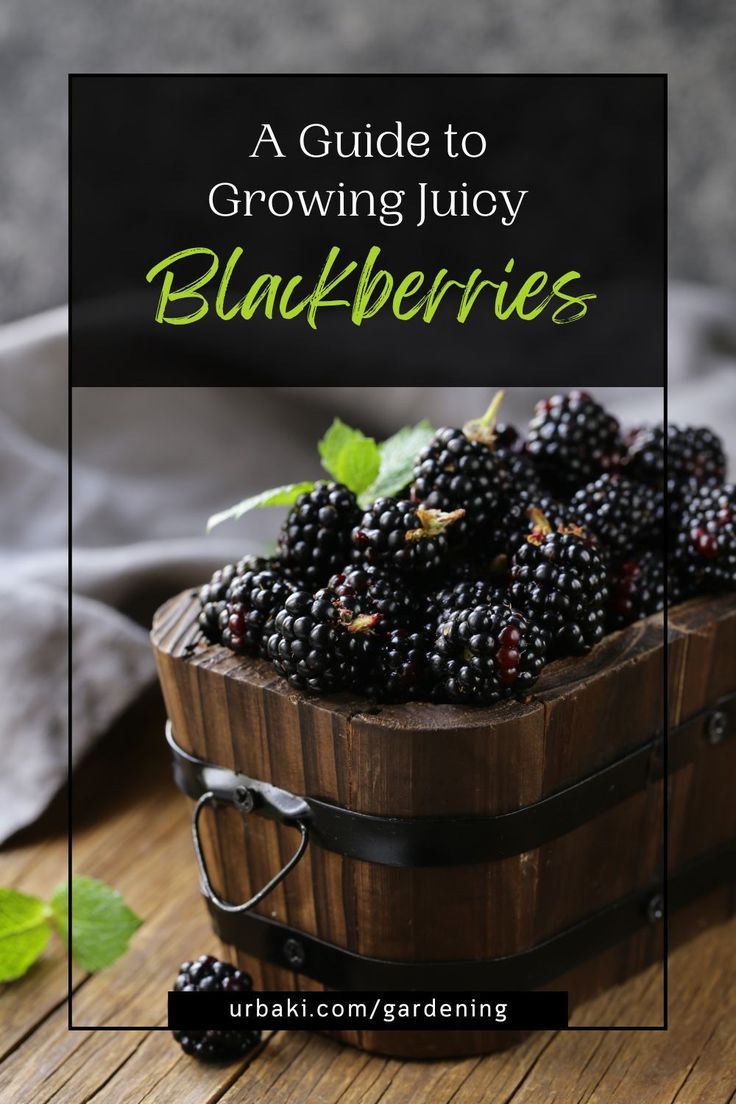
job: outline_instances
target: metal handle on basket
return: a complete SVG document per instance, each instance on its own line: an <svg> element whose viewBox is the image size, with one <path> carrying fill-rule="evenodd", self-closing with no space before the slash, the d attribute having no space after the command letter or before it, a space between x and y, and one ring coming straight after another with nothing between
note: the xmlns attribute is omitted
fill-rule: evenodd
<svg viewBox="0 0 736 1104"><path fill-rule="evenodd" d="M294 819L288 822L299 828L301 837L295 853L276 875L261 889L245 902L236 905L222 900L213 889L207 869L199 833L199 819L202 809L209 804L214 805L218 799L212 791L207 791L200 796L194 807L192 819L192 838L203 891L209 900L223 910L230 913L242 913L251 909L274 889L298 863L305 853L309 838L307 826L302 820ZM251 810L240 804L246 812Z"/></svg>

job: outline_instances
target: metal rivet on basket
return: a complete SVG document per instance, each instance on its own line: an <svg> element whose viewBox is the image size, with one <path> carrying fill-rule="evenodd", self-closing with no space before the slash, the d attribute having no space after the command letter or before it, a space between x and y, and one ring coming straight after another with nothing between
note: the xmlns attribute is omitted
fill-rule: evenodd
<svg viewBox="0 0 736 1104"><path fill-rule="evenodd" d="M238 786L235 791L235 799L240 809L245 812L251 812L254 806L254 801L252 792L247 788L243 786Z"/></svg>
<svg viewBox="0 0 736 1104"><path fill-rule="evenodd" d="M708 715L706 722L706 736L710 743L715 744L719 743L726 737L728 726L728 719L725 713L719 710L715 710Z"/></svg>
<svg viewBox="0 0 736 1104"><path fill-rule="evenodd" d="M648 902L646 908L646 914L650 923L656 923L662 920L664 916L664 898L662 894L655 894Z"/></svg>
<svg viewBox="0 0 736 1104"><path fill-rule="evenodd" d="M300 969L304 964L306 960L306 952L302 943L298 940L294 938L288 938L285 942L283 948L284 957L289 966L295 969Z"/></svg>

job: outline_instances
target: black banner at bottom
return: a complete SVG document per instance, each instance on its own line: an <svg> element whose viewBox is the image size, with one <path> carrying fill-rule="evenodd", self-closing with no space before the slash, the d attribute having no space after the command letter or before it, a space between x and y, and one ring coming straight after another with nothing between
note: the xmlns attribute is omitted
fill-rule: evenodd
<svg viewBox="0 0 736 1104"><path fill-rule="evenodd" d="M354 1029L414 1029L523 1030L564 1028L568 1026L568 992L444 992L440 993L392 992L386 996L372 992L292 992L232 993L169 992L168 1001L169 1026L174 1030L255 1029L291 1030Z"/></svg>

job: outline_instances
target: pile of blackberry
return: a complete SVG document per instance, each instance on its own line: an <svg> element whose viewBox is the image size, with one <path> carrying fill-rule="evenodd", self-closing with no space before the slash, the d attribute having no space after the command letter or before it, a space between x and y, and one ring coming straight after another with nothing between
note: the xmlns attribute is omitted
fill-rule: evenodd
<svg viewBox="0 0 736 1104"><path fill-rule="evenodd" d="M710 429L659 425L622 434L618 421L586 392L574 391L538 403L525 435L513 426L496 424L497 398L483 419L439 429L414 462L412 474L399 494L360 505L349 488L325 481L301 496L287 515L273 559L247 559L219 570L200 592L200 627L207 642L268 660L293 689L314 695L347 692L378 702L424 701L487 704L528 695L545 663L561 656L582 654L606 635L699 592L736 588L736 491L725 482L724 446Z"/></svg>

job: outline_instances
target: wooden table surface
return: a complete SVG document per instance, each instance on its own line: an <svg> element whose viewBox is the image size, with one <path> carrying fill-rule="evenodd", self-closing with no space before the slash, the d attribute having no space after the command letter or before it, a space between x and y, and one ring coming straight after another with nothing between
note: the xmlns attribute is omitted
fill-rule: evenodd
<svg viewBox="0 0 736 1104"><path fill-rule="evenodd" d="M725 1104L736 1099L736 920L707 930L672 955L670 966L670 1028L668 1032L543 1032L501 1055L440 1062L407 1062L370 1056L311 1033L273 1032L247 1060L231 1066L204 1066L183 1055L167 1031L67 1031L66 960L57 939L24 979L0 988L0 1099L3 1104L200 1104L261 1102L391 1104L419 1101L431 1104L660 1104ZM83 766L75 787L75 871L102 878L117 888L144 921L122 960L93 977L74 972L73 1019L77 1025L165 1024L166 994L181 960L218 949L200 899L188 830L189 808L171 782L162 739L163 713L154 694L123 719ZM63 795L39 824L0 850L0 884L47 896L66 875L65 799ZM661 976L655 967L576 1010L574 1023L656 1022L661 1004Z"/></svg>

